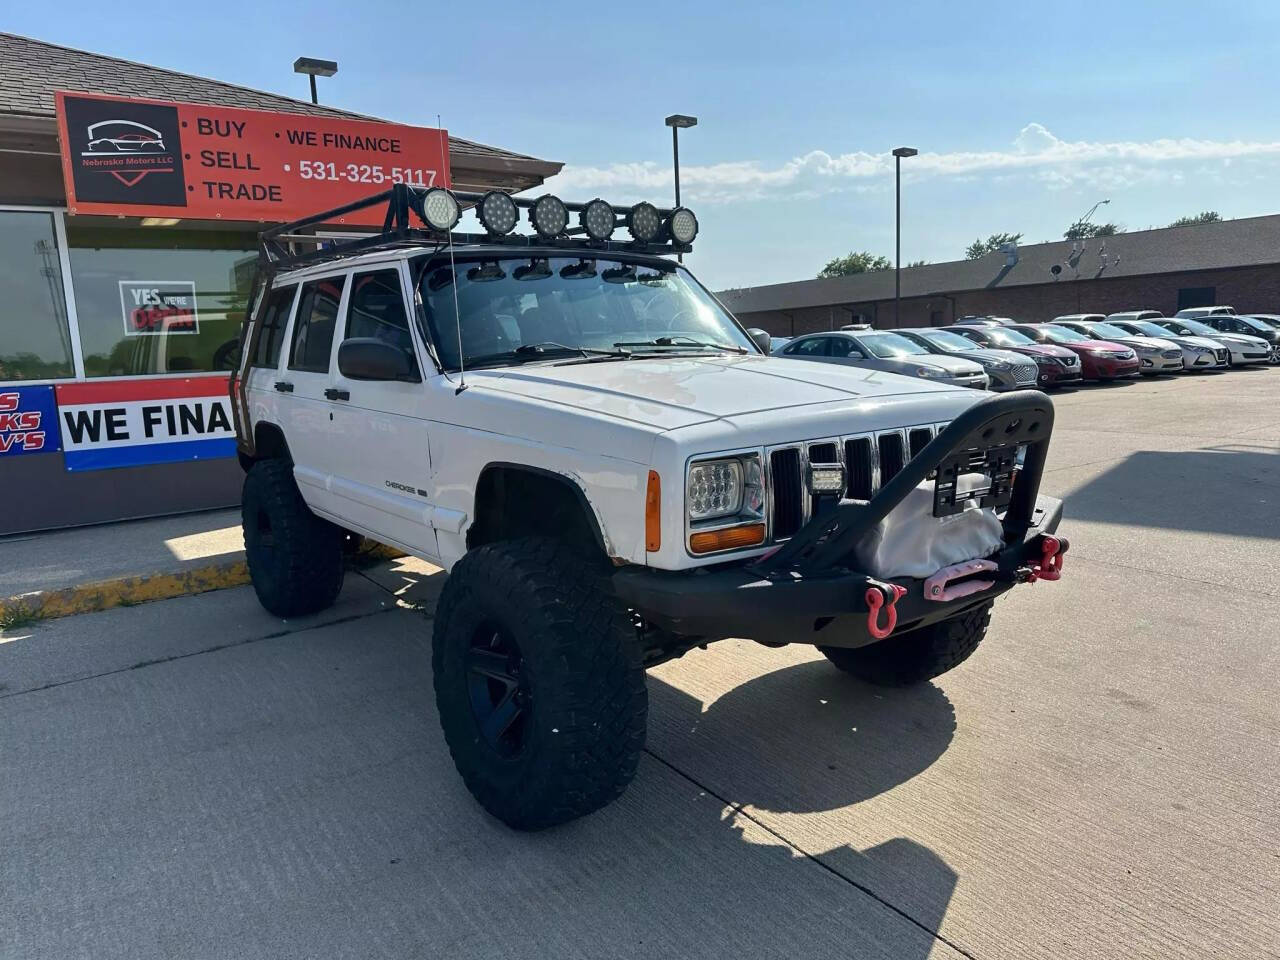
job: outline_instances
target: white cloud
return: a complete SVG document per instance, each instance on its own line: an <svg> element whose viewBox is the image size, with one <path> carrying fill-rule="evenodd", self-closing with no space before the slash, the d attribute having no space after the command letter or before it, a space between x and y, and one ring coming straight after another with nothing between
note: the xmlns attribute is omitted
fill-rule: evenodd
<svg viewBox="0 0 1280 960"><path fill-rule="evenodd" d="M973 177L979 175L1029 174L1058 190L1085 183L1114 187L1181 176L1172 167L1182 163L1214 161L1229 168L1233 160L1280 156L1280 142L1167 138L1145 141L1069 141L1060 139L1038 122L1025 125L1006 150L923 153L904 164L904 175L913 179ZM681 188L690 200L711 203L766 197L815 195L848 190L868 190L886 186L885 176L893 169L889 155L858 152L835 155L814 149L774 168L749 160L681 167ZM670 189L671 168L650 161L594 167L568 165L554 181L555 189L568 193L605 192L626 200Z"/></svg>

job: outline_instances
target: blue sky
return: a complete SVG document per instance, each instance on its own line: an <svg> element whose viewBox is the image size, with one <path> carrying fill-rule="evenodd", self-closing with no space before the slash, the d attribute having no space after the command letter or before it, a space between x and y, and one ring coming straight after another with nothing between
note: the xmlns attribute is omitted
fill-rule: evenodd
<svg viewBox="0 0 1280 960"><path fill-rule="evenodd" d="M670 202L670 134L661 119L673 111L698 115L701 124L681 135L682 190L703 225L690 265L714 289L811 277L830 258L858 248L893 255L893 181L889 150L900 143L920 148L921 156L904 162L903 261L956 259L973 238L1004 230L1025 232L1027 242L1054 238L1098 199L1111 199L1098 216L1138 230L1208 208L1236 218L1280 211L1280 71L1274 64L1280 5L1273 2L1024 4L659 2L623 5L489 3L471 8L406 3L309 1L305 6L227 1L201 6L135 0L110 19L86 0L9 9L4 30L296 96L306 97L305 79L290 72L298 54L339 60L339 75L321 82L322 101L401 122L433 125L438 113L453 133L567 163L551 187L567 198Z"/></svg>

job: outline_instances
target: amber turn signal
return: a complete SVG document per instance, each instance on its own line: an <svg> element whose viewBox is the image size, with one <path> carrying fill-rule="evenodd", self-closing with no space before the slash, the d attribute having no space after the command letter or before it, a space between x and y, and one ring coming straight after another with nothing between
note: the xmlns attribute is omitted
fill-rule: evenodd
<svg viewBox="0 0 1280 960"><path fill-rule="evenodd" d="M645 508L645 527L646 551L655 552L661 549L661 485L659 473L651 470L648 474Z"/></svg>
<svg viewBox="0 0 1280 960"><path fill-rule="evenodd" d="M703 554L718 551L755 546L765 542L765 524L751 524L719 530L695 533L690 537L689 544L690 551L695 554Z"/></svg>

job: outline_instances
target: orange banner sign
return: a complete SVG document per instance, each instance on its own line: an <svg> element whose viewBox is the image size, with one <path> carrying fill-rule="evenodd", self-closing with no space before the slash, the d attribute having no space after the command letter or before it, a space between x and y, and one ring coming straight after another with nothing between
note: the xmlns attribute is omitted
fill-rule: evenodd
<svg viewBox="0 0 1280 960"><path fill-rule="evenodd" d="M65 185L70 213L213 220L282 222L296 219L369 196L398 183L449 186L448 137L445 130L341 118L61 92L56 95ZM363 210L333 222L363 225L381 224L383 211Z"/></svg>

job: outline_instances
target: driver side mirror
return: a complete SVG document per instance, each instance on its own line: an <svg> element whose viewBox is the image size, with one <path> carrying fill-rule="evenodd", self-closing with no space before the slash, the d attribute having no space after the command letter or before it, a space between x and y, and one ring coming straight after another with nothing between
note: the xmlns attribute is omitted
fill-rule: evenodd
<svg viewBox="0 0 1280 960"><path fill-rule="evenodd" d="M370 381L398 381L421 382L413 357L404 349L376 338L349 338L340 344L338 354L338 370L347 379Z"/></svg>
<svg viewBox="0 0 1280 960"><path fill-rule="evenodd" d="M766 331L760 328L749 328L747 331L753 341L762 352L767 355L770 353L771 342L771 335Z"/></svg>

